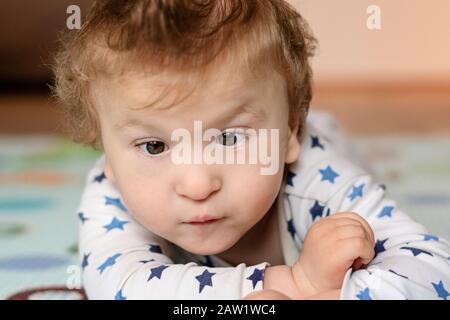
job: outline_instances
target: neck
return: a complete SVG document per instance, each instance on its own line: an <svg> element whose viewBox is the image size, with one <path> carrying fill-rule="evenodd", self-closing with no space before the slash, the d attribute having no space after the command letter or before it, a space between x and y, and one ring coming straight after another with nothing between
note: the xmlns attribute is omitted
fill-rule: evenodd
<svg viewBox="0 0 450 320"><path fill-rule="evenodd" d="M264 217L243 236L234 246L223 252L217 255L219 257L232 265L237 265L241 263L245 263L250 265L254 265L265 261L270 263L273 265L283 264L284 262L282 256L278 227L277 206L278 199L277 199Z"/></svg>

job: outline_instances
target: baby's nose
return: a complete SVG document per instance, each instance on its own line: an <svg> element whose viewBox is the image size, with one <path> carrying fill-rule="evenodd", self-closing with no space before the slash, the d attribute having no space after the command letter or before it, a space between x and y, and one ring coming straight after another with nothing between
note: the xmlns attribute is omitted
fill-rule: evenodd
<svg viewBox="0 0 450 320"><path fill-rule="evenodd" d="M183 172L180 178L179 176L175 188L177 194L198 201L206 199L214 193L221 189L222 184L220 178L216 176L203 165L192 165L190 166L185 166Z"/></svg>

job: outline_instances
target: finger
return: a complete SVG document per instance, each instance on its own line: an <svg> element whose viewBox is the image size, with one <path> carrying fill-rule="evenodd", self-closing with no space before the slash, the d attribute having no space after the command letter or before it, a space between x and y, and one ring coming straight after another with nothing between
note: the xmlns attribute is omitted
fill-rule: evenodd
<svg viewBox="0 0 450 320"><path fill-rule="evenodd" d="M366 220L361 216L355 213L351 212L339 212L328 217L331 219L337 220L341 219L346 218L358 221L359 222L363 225L370 238L373 243L375 242L374 238L374 234L372 229Z"/></svg>
<svg viewBox="0 0 450 320"><path fill-rule="evenodd" d="M360 257L362 264L368 264L373 258L375 254L373 246L369 240L358 237L350 238L338 240L338 245L340 249L341 249L345 259L352 260L353 261Z"/></svg>
<svg viewBox="0 0 450 320"><path fill-rule="evenodd" d="M332 241L336 241L340 239L349 238L346 236L344 231L336 232L339 229L348 226L352 226L355 228L359 228L365 230L358 221L353 219L349 219L345 218L346 219L341 219L329 220L320 224L318 224L314 227L310 228L307 233L306 237L309 237L312 233L316 237L320 239L327 239Z"/></svg>
<svg viewBox="0 0 450 320"><path fill-rule="evenodd" d="M325 237L327 238L331 236L336 239L343 238L348 238L344 234L338 235L336 234L336 230L343 227L348 226L352 226L366 230L362 226L360 222L354 219L344 218L339 219L329 219L321 224L316 226L315 228L311 228L310 230L314 230L314 233L318 234L320 238L321 237Z"/></svg>
<svg viewBox="0 0 450 320"><path fill-rule="evenodd" d="M341 240L350 238L354 238L359 237L365 239L370 242L371 240L365 229L362 225L358 223L357 225L351 224L345 225L338 227L334 230L335 236L336 234L337 239Z"/></svg>
<svg viewBox="0 0 450 320"><path fill-rule="evenodd" d="M316 228L331 229L336 228L341 226L350 225L360 226L361 224L360 222L354 219L347 218L333 219L331 217L323 218L321 222L317 222Z"/></svg>

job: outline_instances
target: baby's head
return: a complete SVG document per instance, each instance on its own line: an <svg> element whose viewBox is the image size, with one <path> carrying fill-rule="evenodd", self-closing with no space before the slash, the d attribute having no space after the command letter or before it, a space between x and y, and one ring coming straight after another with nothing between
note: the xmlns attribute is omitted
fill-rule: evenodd
<svg viewBox="0 0 450 320"><path fill-rule="evenodd" d="M303 18L282 0L134 0L105 0L96 2L81 30L69 33L63 40L55 65L56 82L55 91L64 106L75 141L93 145L105 151L105 175L118 188L126 205L137 221L154 233L193 253L206 255L220 253L231 247L265 216L275 201L283 180L285 164L293 163L299 156L301 139L311 97L311 73L309 62L315 43ZM194 121L201 121L202 130L213 129L219 130L199 146L214 145L214 152L222 151L237 156L250 153L253 146L266 147L276 154L277 172L267 175L261 174L262 161L233 164L194 162L175 163L173 155L176 145L171 134L181 128L194 136ZM263 142L259 129L277 132L278 136L269 134L270 140ZM195 224L189 221L219 219L215 223Z"/></svg>

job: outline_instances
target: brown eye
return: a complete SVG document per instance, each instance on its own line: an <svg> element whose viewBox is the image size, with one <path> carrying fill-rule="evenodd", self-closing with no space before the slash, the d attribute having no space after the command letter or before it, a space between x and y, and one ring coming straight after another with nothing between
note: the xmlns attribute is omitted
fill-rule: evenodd
<svg viewBox="0 0 450 320"><path fill-rule="evenodd" d="M166 144L160 141L151 141L141 144L141 146L142 148L143 146L144 152L147 152L152 155L157 155L165 151L166 149Z"/></svg>
<svg viewBox="0 0 450 320"><path fill-rule="evenodd" d="M234 146L238 144L245 139L246 135L246 133L241 130L237 129L233 129L232 131L225 131L218 135L217 140L218 143L224 146Z"/></svg>
<svg viewBox="0 0 450 320"><path fill-rule="evenodd" d="M225 132L220 134L218 139L219 143L226 146L230 146L234 145L237 141L237 138L234 132Z"/></svg>

